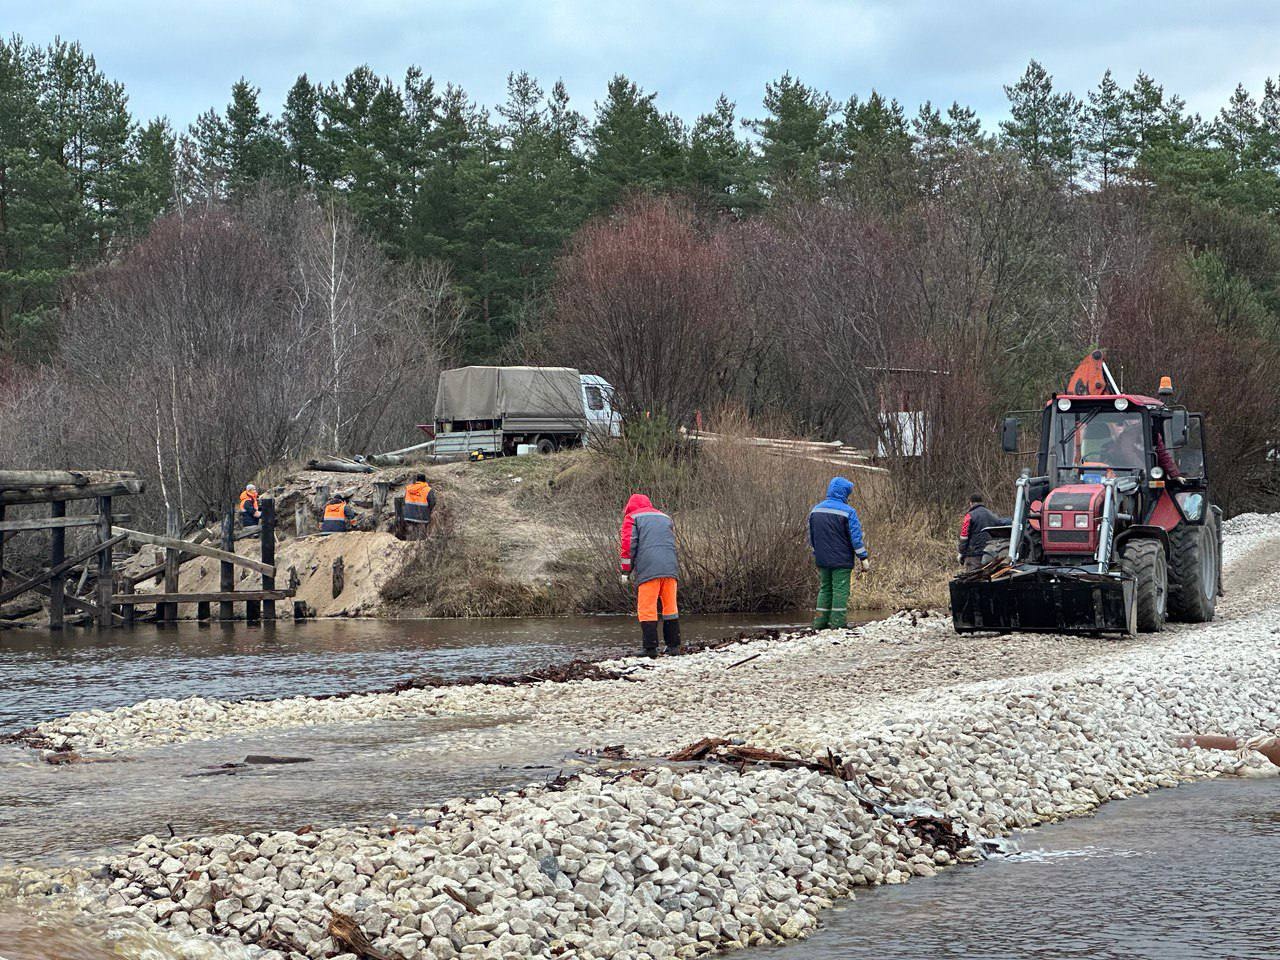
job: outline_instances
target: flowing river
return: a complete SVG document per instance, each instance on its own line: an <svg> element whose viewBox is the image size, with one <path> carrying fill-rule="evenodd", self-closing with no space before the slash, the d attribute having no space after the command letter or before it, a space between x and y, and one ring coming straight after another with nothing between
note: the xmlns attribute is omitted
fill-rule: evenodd
<svg viewBox="0 0 1280 960"><path fill-rule="evenodd" d="M1016 838L1022 854L944 871L934 879L872 890L828 915L822 929L805 942L747 952L753 960L807 960L925 958L1260 958L1280 955L1271 895L1280 879L1280 779L1214 781L1104 806L1098 816L1051 826ZM149 750L126 762L53 767L17 747L0 747L0 960L168 960L176 955L160 945L118 941L121 931L86 926L74 916L32 914L6 901L5 867L62 862L129 843L142 834L187 834L367 822L455 796L523 785L582 763L571 742L513 740L481 756L439 749L440 734L501 723L502 717L473 717L288 730ZM0 633L0 732L79 709L113 707L156 696L268 697L382 687L418 674L512 673L577 657L633 652L638 640L634 622L621 617L567 620L451 621L323 621L258 628L236 625L53 635L25 631ZM787 618L688 618L686 637L719 637L755 627L786 625ZM307 763L224 768L252 753L306 757Z"/></svg>

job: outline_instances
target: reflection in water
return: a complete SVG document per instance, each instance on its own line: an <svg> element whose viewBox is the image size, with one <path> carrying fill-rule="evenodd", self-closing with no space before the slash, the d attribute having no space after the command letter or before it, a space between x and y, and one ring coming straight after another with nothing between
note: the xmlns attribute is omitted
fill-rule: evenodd
<svg viewBox="0 0 1280 960"><path fill-rule="evenodd" d="M1046 827L1017 838L1025 854L943 871L937 878L863 892L852 905L827 915L823 928L807 941L740 954L744 960L915 960L920 957L977 960L1088 958L1095 960L1256 960L1280 956L1280 930L1275 921L1274 892L1280 883L1280 778L1256 780L1217 780L1105 805L1097 816Z"/></svg>
<svg viewBox="0 0 1280 960"><path fill-rule="evenodd" d="M487 620L322 620L251 627L243 623L200 625L188 621L167 629L146 626L102 632L71 630L58 634L37 630L10 630L0 636L0 732L7 732L77 710L118 707L151 698L201 696L225 699L264 698L386 687L409 676L427 673L449 676L514 672L573 658L638 653L638 632L634 621L625 617ZM685 617L685 640L721 637L743 629L795 624L785 617Z"/></svg>

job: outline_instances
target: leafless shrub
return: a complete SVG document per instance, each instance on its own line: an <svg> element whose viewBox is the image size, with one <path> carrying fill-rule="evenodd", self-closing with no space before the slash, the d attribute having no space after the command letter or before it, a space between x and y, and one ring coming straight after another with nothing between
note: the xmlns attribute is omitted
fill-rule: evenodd
<svg viewBox="0 0 1280 960"><path fill-rule="evenodd" d="M216 205L159 220L146 238L115 262L81 276L70 289L57 364L22 394L8 397L3 414L18 425L5 442L28 451L27 458L43 465L102 466L139 470L161 496L146 501L158 516L171 503L186 517L226 510L236 490L269 463L324 449L356 453L401 444L428 413L442 359L461 321L461 307L443 267L427 263L406 271L386 262L341 209L272 194L260 197L244 211Z"/></svg>
<svg viewBox="0 0 1280 960"><path fill-rule="evenodd" d="M562 362L602 375L614 385L619 406L633 416L647 413L664 415L675 423L689 423L697 410L718 402L734 378L739 358L735 290L728 248L719 235L699 227L691 209L670 199L642 197L623 205L613 215L592 221L579 231L560 263L545 339L546 347Z"/></svg>

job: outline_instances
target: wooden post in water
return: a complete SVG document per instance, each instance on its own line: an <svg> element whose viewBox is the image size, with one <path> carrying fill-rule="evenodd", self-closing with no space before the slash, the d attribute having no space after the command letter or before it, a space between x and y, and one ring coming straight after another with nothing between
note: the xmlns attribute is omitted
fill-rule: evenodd
<svg viewBox="0 0 1280 960"><path fill-rule="evenodd" d="M404 518L405 497L401 496L397 496L394 500L394 515L395 519L394 528L394 534L397 538L402 540L406 539L406 524Z"/></svg>
<svg viewBox="0 0 1280 960"><path fill-rule="evenodd" d="M59 631L64 628L64 594L65 574L54 576L50 584L49 601L50 605L49 626L50 630ZM53 528L51 532L51 541L50 560L51 568L55 568L65 560L65 528ZM53 501L51 505L51 518L66 517L66 501Z"/></svg>
<svg viewBox="0 0 1280 960"><path fill-rule="evenodd" d="M225 514L222 522L221 549L227 552L235 552L234 527L234 514L231 510ZM235 586L235 577L234 564L223 560L220 564L220 590L225 593L233 591ZM234 620L234 607L232 601L219 601L219 619L226 621Z"/></svg>
<svg viewBox="0 0 1280 960"><path fill-rule="evenodd" d="M276 517L274 497L261 497L260 502L261 517L260 522L260 558L263 563L275 567L275 537ZM276 617L276 606L274 600L264 600L263 605L263 612L266 619L273 622ZM275 590L276 579L274 575L270 576L262 574L262 591Z"/></svg>
<svg viewBox="0 0 1280 960"><path fill-rule="evenodd" d="M0 590L3 590L3 580L4 576L3 571L4 567L3 563L4 549L4 544L6 532L0 530ZM0 522L4 521L6 508L5 504L0 503Z"/></svg>
<svg viewBox="0 0 1280 960"><path fill-rule="evenodd" d="M126 602L123 608L124 624L129 627L133 627L135 623L135 615L136 609L135 604ZM133 580L127 577L123 577L121 585L121 591L125 594L132 594L136 591Z"/></svg>
<svg viewBox="0 0 1280 960"><path fill-rule="evenodd" d="M248 622L259 622L261 614L261 601L256 599L246 599L245 615ZM259 535L260 543L262 543L262 532L264 528L263 519L265 519L265 512L262 507L261 498L259 504L259 511L263 515L259 517Z"/></svg>
<svg viewBox="0 0 1280 960"><path fill-rule="evenodd" d="M112 537L112 497L100 495L97 499L98 515L98 539L103 548L97 553L98 565L97 602L99 607L97 624L100 629L110 628L112 624L112 611L111 602L113 591L112 550L108 544Z"/></svg>
<svg viewBox="0 0 1280 960"><path fill-rule="evenodd" d="M175 593L179 591L179 551L166 546L164 556L164 592ZM175 505L170 504L167 509L166 518L166 536L177 539L181 535L179 514ZM173 603L160 604L157 620L170 624L176 624L179 604Z"/></svg>

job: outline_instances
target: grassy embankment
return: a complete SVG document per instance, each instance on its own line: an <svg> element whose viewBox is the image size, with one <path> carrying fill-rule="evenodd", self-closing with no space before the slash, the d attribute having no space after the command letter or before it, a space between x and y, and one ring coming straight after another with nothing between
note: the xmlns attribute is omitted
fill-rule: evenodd
<svg viewBox="0 0 1280 960"><path fill-rule="evenodd" d="M839 466L771 454L744 444L724 443L657 459L622 450L587 451L425 468L442 501L430 541L382 593L391 612L433 616L527 616L628 611L634 601L629 590L618 583L616 545L622 509L629 493L644 492L675 518L681 547L681 609L687 613L807 610L817 585L805 535L806 514ZM861 515L873 561L871 574L855 577L852 605L877 610L942 606L951 562L953 518L912 500L889 475L856 470L854 503Z"/></svg>

